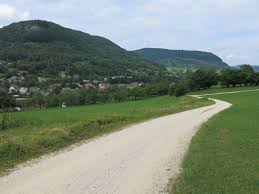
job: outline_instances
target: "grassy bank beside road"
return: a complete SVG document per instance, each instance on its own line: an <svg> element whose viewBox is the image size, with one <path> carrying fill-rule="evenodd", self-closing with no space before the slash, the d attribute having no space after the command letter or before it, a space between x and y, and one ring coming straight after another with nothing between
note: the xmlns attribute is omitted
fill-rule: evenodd
<svg viewBox="0 0 259 194"><path fill-rule="evenodd" d="M181 174L177 179L172 189L172 193L179 194L191 193L196 194L206 193L247 194L251 194L258 193L259 185L259 147L259 121L258 117L259 113L259 91L247 92L241 93L210 96L212 98L223 100L234 104L231 108L221 113L213 118L201 128L192 141L189 151L183 164L183 169Z"/></svg>
<svg viewBox="0 0 259 194"><path fill-rule="evenodd" d="M117 130L127 125L153 118L174 113L212 104L212 102L204 99L197 99L190 97L184 97L178 98L166 96L139 101L134 101L119 103L114 103L102 105L97 105L73 107L64 109L59 108L43 110L38 110L23 112L11 113L10 118L14 121L10 124L11 128L0 132L0 174L2 174L9 169L22 162L60 149L75 143Z"/></svg>

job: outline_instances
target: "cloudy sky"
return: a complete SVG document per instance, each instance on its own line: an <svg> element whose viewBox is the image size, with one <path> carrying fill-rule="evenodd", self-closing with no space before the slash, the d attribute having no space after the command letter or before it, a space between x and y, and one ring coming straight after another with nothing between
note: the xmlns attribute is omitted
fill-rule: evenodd
<svg viewBox="0 0 259 194"><path fill-rule="evenodd" d="M118 44L122 47L131 50L146 47L155 47L173 49L202 50L212 52L223 58L223 60L232 65L247 63L259 65L259 0L0 0L0 26L5 26L12 22L31 19L41 19L55 22L64 26L80 30L95 35L103 36Z"/></svg>

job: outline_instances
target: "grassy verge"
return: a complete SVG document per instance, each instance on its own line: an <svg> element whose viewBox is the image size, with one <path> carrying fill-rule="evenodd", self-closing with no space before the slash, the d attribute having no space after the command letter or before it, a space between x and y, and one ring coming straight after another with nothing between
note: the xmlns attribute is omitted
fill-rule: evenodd
<svg viewBox="0 0 259 194"><path fill-rule="evenodd" d="M172 188L172 193L179 194L191 193L196 194L212 193L241 194L249 194L258 193L259 183L259 152L258 148L259 142L259 121L258 117L259 113L259 91L255 92L250 92L233 94L229 94L213 96L212 98L224 100L232 103L234 105L231 108L221 113L213 118L201 128L192 141L189 152L183 164L183 171L176 181Z"/></svg>
<svg viewBox="0 0 259 194"><path fill-rule="evenodd" d="M37 110L25 112L13 113L9 116L12 118L12 122L10 123L11 129L0 132L0 174L2 174L9 169L22 162L60 149L75 143L107 133L117 130L127 125L148 119L199 107L211 104L213 102L203 99L196 99L189 97L178 98L166 96L144 100L101 105L97 105L74 107L63 109L58 108L45 110Z"/></svg>
<svg viewBox="0 0 259 194"><path fill-rule="evenodd" d="M216 87L206 90L195 92L189 93L194 95L205 94L211 94L215 93L228 92L243 91L246 90L250 90L259 89L259 86L248 86L244 87L236 87L226 88Z"/></svg>

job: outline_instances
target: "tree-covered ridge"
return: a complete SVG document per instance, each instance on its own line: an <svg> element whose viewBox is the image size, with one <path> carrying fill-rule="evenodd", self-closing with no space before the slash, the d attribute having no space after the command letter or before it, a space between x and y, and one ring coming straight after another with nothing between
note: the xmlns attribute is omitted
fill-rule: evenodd
<svg viewBox="0 0 259 194"><path fill-rule="evenodd" d="M83 79L95 79L112 76L124 76L149 77L152 75L160 75L165 69L159 65L151 62L123 49L109 40L96 36L92 36L86 33L69 29L50 22L38 20L29 21L14 23L0 29L0 54L1 68L6 68L27 71L30 73L35 75L56 76L59 71L64 71L71 76L77 75ZM3 64L9 64L8 66Z"/></svg>
<svg viewBox="0 0 259 194"><path fill-rule="evenodd" d="M207 52L196 51L174 50L163 49L151 48L146 48L134 51L136 53L154 62L170 67L174 66L177 67L205 67L224 68L228 66L228 65L222 61L222 59L215 55L211 53Z"/></svg>

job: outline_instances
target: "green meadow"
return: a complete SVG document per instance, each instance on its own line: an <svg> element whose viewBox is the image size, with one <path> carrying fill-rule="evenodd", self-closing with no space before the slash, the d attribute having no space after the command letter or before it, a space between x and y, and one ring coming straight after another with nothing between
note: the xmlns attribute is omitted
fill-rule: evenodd
<svg viewBox="0 0 259 194"><path fill-rule="evenodd" d="M254 194L259 192L259 105L259 90L252 92L248 92L210 96L210 97L226 101L234 104L231 108L217 115L204 124L193 139L188 153L183 164L181 173L172 187L172 193L179 194L183 194L187 193L198 194ZM212 90L202 92L206 93L216 90ZM252 89L250 88L241 88L244 89ZM218 90L216 92L222 92Z"/></svg>
<svg viewBox="0 0 259 194"><path fill-rule="evenodd" d="M225 86L225 88L217 86L218 87L212 87L211 89L199 91L197 92L195 92L189 93L195 95L210 94L216 93L229 92L241 91L252 90L258 89L259 91L259 86L249 86L243 87L245 86L239 87L234 87L226 88Z"/></svg>
<svg viewBox="0 0 259 194"><path fill-rule="evenodd" d="M18 164L51 152L59 150L73 144L107 133L120 129L130 124L161 116L212 104L212 102L205 99L197 99L190 97L183 97L179 98L173 97L166 96L137 101L133 101L118 103L114 103L99 105L92 105L67 108L63 109L59 108L12 113L8 117L9 130L0 131L0 175L6 172Z"/></svg>

